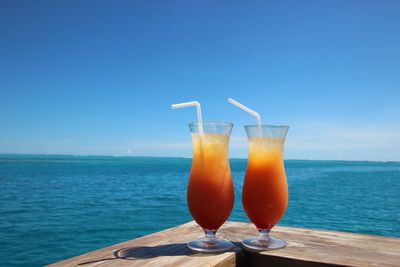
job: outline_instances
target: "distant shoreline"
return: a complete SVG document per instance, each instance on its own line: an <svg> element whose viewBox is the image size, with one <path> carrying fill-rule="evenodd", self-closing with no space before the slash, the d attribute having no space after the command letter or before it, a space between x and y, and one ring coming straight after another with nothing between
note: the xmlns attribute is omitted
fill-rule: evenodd
<svg viewBox="0 0 400 267"><path fill-rule="evenodd" d="M143 159L147 158L150 159L154 158L163 159L193 159L190 157L185 157L163 156L140 156L112 155L84 155L62 154L29 154L7 153L0 153L0 158L13 157L49 157L60 158L64 157L77 158L92 158L105 159L110 158L119 159L130 159L128 158L137 159ZM368 160L349 160L327 159L285 159L285 161L310 161L317 162L315 161L332 162L358 162L363 163L361 162L368 163L400 163L400 161L390 161ZM234 157L229 160L247 160L247 158L238 158Z"/></svg>

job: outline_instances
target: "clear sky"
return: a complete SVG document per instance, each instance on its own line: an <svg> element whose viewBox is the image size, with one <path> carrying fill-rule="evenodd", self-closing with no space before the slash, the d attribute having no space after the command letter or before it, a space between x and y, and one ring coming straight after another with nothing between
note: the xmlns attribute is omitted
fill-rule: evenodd
<svg viewBox="0 0 400 267"><path fill-rule="evenodd" d="M232 97L260 112L265 123L290 125L285 152L288 159L400 160L400 1L207 1L75 1L32 1L0 0L0 153L42 153L92 155L191 156L191 138L187 123L196 119L194 110L170 110L170 104L194 100L202 102L204 120L222 120L234 122L230 151L231 157L247 157L247 142L243 125L255 123L253 118L228 103L225 99Z"/></svg>

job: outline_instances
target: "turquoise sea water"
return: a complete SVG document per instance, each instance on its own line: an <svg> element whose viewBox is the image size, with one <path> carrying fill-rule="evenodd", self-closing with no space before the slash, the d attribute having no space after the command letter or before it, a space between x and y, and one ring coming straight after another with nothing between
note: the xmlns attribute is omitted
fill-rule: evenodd
<svg viewBox="0 0 400 267"><path fill-rule="evenodd" d="M2 155L0 161L0 266L39 266L57 261L174 226L192 220L186 205L186 188L192 159L174 158L132 158L53 156L12 156ZM400 163L328 161L306 161L290 160L285 162L290 194L289 206L281 225L355 232L360 233L400 237ZM247 160L230 160L235 188L235 205L230 220L248 221L241 205L241 190Z"/></svg>

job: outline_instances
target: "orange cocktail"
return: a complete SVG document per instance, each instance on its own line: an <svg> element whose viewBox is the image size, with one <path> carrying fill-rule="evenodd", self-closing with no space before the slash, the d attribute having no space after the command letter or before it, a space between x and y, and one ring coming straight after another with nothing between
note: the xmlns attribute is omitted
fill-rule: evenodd
<svg viewBox="0 0 400 267"><path fill-rule="evenodd" d="M250 238L243 241L243 244L250 249L259 250L274 249L286 246L286 242L268 236L270 229L279 222L283 216L287 208L288 202L288 189L283 159L283 150L285 138L288 127L284 126L274 126L256 125L254 126L246 126L249 142L249 156L247 169L243 188L242 201L244 209L248 217L255 225L259 231L261 236L258 238Z"/></svg>
<svg viewBox="0 0 400 267"><path fill-rule="evenodd" d="M229 242L215 239L215 234L218 229L228 218L232 210L234 201L234 191L231 173L228 156L228 150L230 134L233 125L229 123L219 122L203 122L204 133L200 133L198 127L197 123L190 124L194 149L192 167L188 187L187 198L189 210L195 221L205 230L206 238L202 240L192 241L188 243L189 248L199 251L208 252L224 251L230 249L233 245Z"/></svg>

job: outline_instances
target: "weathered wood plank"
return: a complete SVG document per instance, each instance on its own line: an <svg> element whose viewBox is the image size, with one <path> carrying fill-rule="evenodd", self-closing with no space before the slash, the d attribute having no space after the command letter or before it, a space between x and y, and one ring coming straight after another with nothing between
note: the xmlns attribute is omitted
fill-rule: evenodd
<svg viewBox="0 0 400 267"><path fill-rule="evenodd" d="M259 253L248 253L246 260L254 266L266 266L267 263L272 266L306 266L400 266L400 239L350 233L283 227L274 227L271 234L288 242L288 247L284 249ZM227 222L224 227L220 232L225 238L234 242L240 245L240 241L245 237L258 235L255 227L246 223L238 222Z"/></svg>
<svg viewBox="0 0 400 267"><path fill-rule="evenodd" d="M187 241L203 236L202 231L193 221L177 227L86 254L57 263L51 266L195 266L305 266L309 267L326 266L400 266L400 239L339 232L283 227L275 227L272 232L274 236L285 239L288 243L288 247L284 249L259 253L245 252L241 247L240 240L245 237L258 235L255 227L251 224L239 222L226 222L219 231L220 238L224 238L233 241L237 246L234 250L220 254L200 254L191 252L186 246Z"/></svg>
<svg viewBox="0 0 400 267"><path fill-rule="evenodd" d="M229 252L214 254L207 254L195 253L189 250L186 245L187 241L203 237L204 233L193 221L185 224L153 234L119 244L92 252L56 263L49 266L81 266L85 267L98 266L218 266L223 267L236 266L237 260L237 255L240 255L241 249L238 247Z"/></svg>

